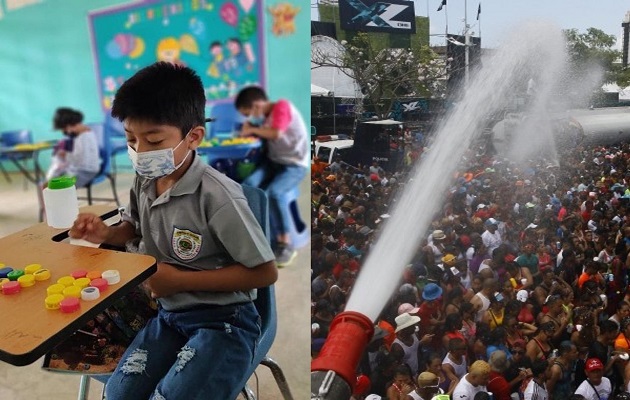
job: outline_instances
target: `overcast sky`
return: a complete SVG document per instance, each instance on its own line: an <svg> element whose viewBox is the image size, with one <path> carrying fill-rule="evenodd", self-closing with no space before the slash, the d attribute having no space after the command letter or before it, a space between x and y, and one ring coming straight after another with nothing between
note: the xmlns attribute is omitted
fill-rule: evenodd
<svg viewBox="0 0 630 400"><path fill-rule="evenodd" d="M496 47L502 42L502 38L513 26L531 19L544 19L552 22L562 29L576 28L581 32L585 32L587 28L592 27L599 29L618 38L618 49L621 49L621 24L625 15L630 9L630 2L625 0L482 0L480 20L476 20L477 12L480 1L476 0L447 0L447 6L441 11L436 11L442 0L414 0L416 15L426 16L428 11L430 22L431 43L435 45L444 43L444 38L446 19L446 11L448 11L448 19L449 33L454 34L462 33L464 26L465 9L467 9L468 22L477 37L481 30L482 47ZM317 20L316 0L311 0L311 19Z"/></svg>

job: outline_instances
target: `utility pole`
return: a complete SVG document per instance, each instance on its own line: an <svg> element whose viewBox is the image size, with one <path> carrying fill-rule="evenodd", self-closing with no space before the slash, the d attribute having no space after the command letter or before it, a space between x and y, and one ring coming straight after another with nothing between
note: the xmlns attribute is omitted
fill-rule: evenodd
<svg viewBox="0 0 630 400"><path fill-rule="evenodd" d="M465 11L464 22L465 26L464 30L465 40L465 86L468 87L469 81L469 59L470 37L470 27L467 22L467 0L465 0Z"/></svg>

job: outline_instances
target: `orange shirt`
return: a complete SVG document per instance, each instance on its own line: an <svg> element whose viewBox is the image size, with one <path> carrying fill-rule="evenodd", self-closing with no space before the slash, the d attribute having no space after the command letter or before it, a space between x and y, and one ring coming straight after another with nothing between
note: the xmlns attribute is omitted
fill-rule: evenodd
<svg viewBox="0 0 630 400"><path fill-rule="evenodd" d="M581 288L586 281L591 280L597 282L598 278L597 279L597 275L590 275L585 272L581 274L578 280L578 287Z"/></svg>
<svg viewBox="0 0 630 400"><path fill-rule="evenodd" d="M630 350L630 342L623 333L620 333L617 337L614 344L614 348L615 350L619 349L626 350Z"/></svg>

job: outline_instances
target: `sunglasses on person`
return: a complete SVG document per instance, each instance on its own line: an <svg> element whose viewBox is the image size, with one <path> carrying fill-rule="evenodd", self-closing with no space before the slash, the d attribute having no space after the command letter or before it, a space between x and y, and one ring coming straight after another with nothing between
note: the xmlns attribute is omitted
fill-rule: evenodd
<svg viewBox="0 0 630 400"><path fill-rule="evenodd" d="M435 389L435 390L439 389L439 385L431 385L429 386L425 386L421 388L423 389Z"/></svg>
<svg viewBox="0 0 630 400"><path fill-rule="evenodd" d="M514 355L524 355L525 353L525 351L523 350L513 350L510 352Z"/></svg>

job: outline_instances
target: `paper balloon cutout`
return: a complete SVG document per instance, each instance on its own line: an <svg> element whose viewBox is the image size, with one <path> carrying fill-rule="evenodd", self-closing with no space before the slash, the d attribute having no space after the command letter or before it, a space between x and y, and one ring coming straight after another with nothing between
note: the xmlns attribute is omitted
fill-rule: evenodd
<svg viewBox="0 0 630 400"><path fill-rule="evenodd" d="M189 24L189 30L196 36L202 38L205 36L206 30L205 23L202 21L194 17L190 19Z"/></svg>
<svg viewBox="0 0 630 400"><path fill-rule="evenodd" d="M254 0L239 0L239 3L244 11L246 12L244 13L248 13L252 7L254 3Z"/></svg>
<svg viewBox="0 0 630 400"><path fill-rule="evenodd" d="M121 34L114 35L114 37L106 46L106 51L109 56L114 59L118 59L124 56L128 56L131 58L138 58L144 53L146 45L143 39L127 33Z"/></svg>
<svg viewBox="0 0 630 400"><path fill-rule="evenodd" d="M219 13L222 19L228 24L234 27L237 25L238 19L238 10L236 6L231 2L227 2L222 5L220 9Z"/></svg>
<svg viewBox="0 0 630 400"><path fill-rule="evenodd" d="M238 30L241 41L245 41L249 40L251 36L255 33L257 26L257 20L253 15L248 15L243 17L239 23Z"/></svg>
<svg viewBox="0 0 630 400"><path fill-rule="evenodd" d="M182 51L184 51L192 54L199 55L199 48L197 43L193 36L189 34L183 34L180 38L180 43Z"/></svg>

